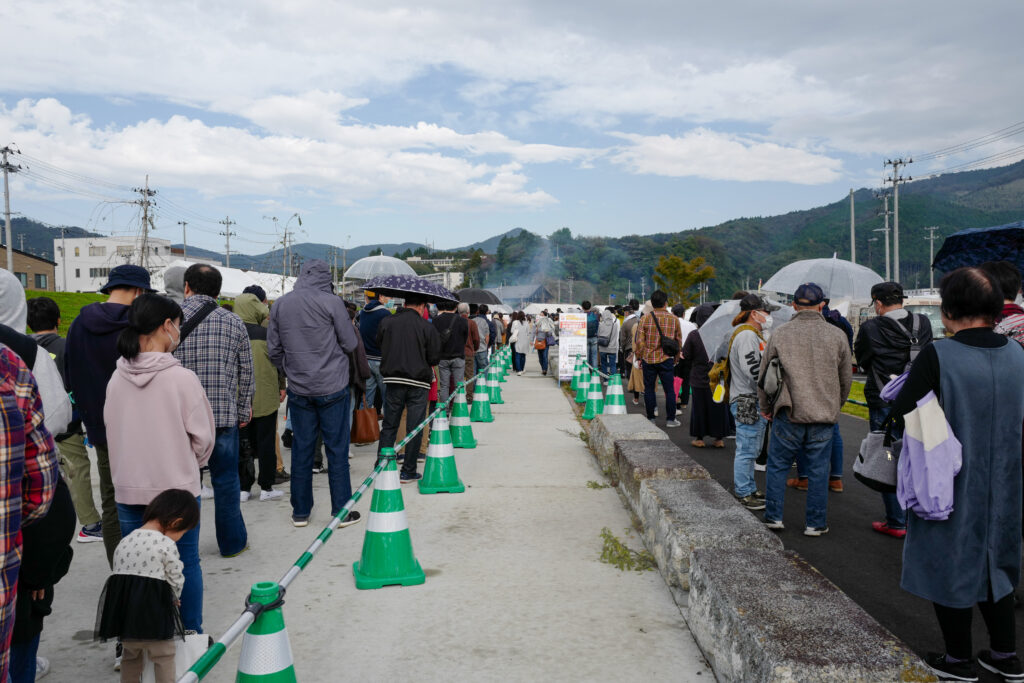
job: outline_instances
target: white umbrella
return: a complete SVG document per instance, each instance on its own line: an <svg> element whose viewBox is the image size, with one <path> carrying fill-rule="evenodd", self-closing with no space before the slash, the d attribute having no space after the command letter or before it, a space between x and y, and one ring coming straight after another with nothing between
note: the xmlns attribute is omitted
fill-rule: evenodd
<svg viewBox="0 0 1024 683"><path fill-rule="evenodd" d="M740 311L739 300L730 300L722 303L697 331L701 339L709 358L713 362L725 356L728 349L727 345L733 330L732 321ZM794 311L790 306L782 306L778 310L772 311L773 325L775 329L791 319Z"/></svg>
<svg viewBox="0 0 1024 683"><path fill-rule="evenodd" d="M883 278L867 267L834 257L828 258L801 260L790 264L777 271L762 287L763 290L792 296L801 284L812 282L820 286L827 297L834 299L845 297L857 301L870 301L870 290L873 285L883 282Z"/></svg>
<svg viewBox="0 0 1024 683"><path fill-rule="evenodd" d="M397 275L409 275L416 276L414 269L401 259L382 255L361 258L344 272L344 278L367 280L378 276Z"/></svg>

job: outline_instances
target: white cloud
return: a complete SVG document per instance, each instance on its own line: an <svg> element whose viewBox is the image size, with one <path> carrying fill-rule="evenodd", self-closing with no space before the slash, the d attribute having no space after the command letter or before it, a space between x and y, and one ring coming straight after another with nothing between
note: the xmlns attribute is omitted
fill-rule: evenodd
<svg viewBox="0 0 1024 683"><path fill-rule="evenodd" d="M557 200L541 189L532 189L520 162L541 162L576 159L590 151L522 144L495 133L462 136L451 130L424 124L411 127L328 124L321 139L288 135L262 135L239 127L211 126L199 120L175 115L167 120L149 119L130 126L100 128L54 99L21 100L11 109L0 106L0 137L15 140L34 157L66 170L122 184L148 173L154 186L196 188L207 197L242 195L282 196L301 191L317 193L343 205L385 197L396 203L415 206L535 208L553 203ZM503 158L497 163L474 161L471 157L485 155ZM49 175L42 165L25 175L29 181L33 173Z"/></svg>
<svg viewBox="0 0 1024 683"><path fill-rule="evenodd" d="M620 133L614 135L630 142L612 155L612 162L625 166L632 173L679 177L696 177L715 180L752 181L777 181L811 185L832 182L840 177L841 161L826 156L767 142L761 142L699 128L678 137L666 135L648 136Z"/></svg>

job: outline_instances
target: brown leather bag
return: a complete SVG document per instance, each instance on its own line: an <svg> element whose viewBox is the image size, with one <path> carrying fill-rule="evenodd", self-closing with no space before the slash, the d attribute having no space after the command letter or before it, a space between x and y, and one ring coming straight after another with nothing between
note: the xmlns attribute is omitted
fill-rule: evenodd
<svg viewBox="0 0 1024 683"><path fill-rule="evenodd" d="M357 444L361 444L372 443L378 440L380 435L377 411L372 405L368 407L364 393L362 407L355 411L351 437L350 442Z"/></svg>

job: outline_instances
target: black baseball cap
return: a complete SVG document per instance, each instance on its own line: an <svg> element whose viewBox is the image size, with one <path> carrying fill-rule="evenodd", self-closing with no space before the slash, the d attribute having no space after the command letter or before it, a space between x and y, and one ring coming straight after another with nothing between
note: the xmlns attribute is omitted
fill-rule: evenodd
<svg viewBox="0 0 1024 683"><path fill-rule="evenodd" d="M766 297L756 294L748 294L740 299L740 311L756 311L771 312L781 307L770 302Z"/></svg>
<svg viewBox="0 0 1024 683"><path fill-rule="evenodd" d="M901 302L905 298L902 286L898 282L890 281L876 284L872 286L870 294L872 301L877 300L884 304L889 305Z"/></svg>

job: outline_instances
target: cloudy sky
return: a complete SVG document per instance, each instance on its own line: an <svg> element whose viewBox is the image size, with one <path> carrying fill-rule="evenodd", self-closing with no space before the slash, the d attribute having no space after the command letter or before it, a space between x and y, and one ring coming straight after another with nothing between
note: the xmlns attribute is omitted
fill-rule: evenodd
<svg viewBox="0 0 1024 683"><path fill-rule="evenodd" d="M179 221L188 221L189 244L223 249L218 219L236 220L233 250L254 254L273 248L276 215L282 224L297 211L306 232L298 240L354 245L388 241L432 241L440 248L462 245L519 226L545 235L565 225L576 233L599 235L663 232L710 225L739 216L767 215L834 202L852 187L879 186L885 157L921 155L1024 121L1024 62L1019 34L1024 7L1008 0L830 3L813 0L699 3L674 0L527 0L487 3L452 0L333 2L323 0L163 2L104 0L85 2L38 1L0 5L7 61L0 73L0 142L16 144L24 171L12 178L12 211L53 224L73 224L109 233L131 232L139 226L131 189L148 181L158 193L157 235L180 241ZM910 167L917 177L995 155L992 165L1024 158L1024 134Z"/></svg>

